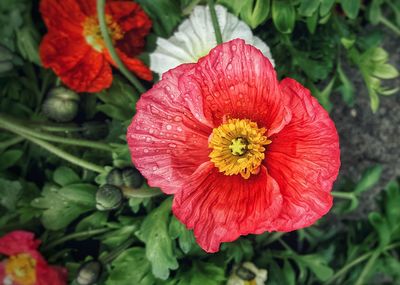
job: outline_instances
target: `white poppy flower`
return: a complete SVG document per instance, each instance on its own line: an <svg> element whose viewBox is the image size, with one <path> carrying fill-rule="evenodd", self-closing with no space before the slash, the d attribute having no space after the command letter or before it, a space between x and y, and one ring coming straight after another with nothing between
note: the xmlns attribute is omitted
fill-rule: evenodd
<svg viewBox="0 0 400 285"><path fill-rule="evenodd" d="M168 39L158 38L156 50L150 56L150 69L157 73L161 76L165 72L183 63L193 63L198 61L198 59L208 54L210 50L216 46L217 44L211 19L210 11L208 6L196 6L189 17L181 23L176 32ZM216 5L215 8L222 36L223 42L238 38L244 39L246 43L257 47L264 55L268 57L274 66L274 63L268 46L258 37L253 35L252 31L249 26L232 14L228 12L224 6Z"/></svg>
<svg viewBox="0 0 400 285"><path fill-rule="evenodd" d="M227 285L244 285L249 284L260 285L264 285L268 274L267 270L263 269L258 269L253 263L249 262L244 262L243 264L234 266L233 270L227 282Z"/></svg>

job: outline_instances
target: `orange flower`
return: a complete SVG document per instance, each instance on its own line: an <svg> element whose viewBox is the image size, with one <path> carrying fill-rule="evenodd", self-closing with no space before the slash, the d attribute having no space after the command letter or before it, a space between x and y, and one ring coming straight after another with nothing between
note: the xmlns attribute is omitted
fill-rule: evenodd
<svg viewBox="0 0 400 285"><path fill-rule="evenodd" d="M40 12L49 31L44 37L40 46L40 55L44 67L52 68L66 85L77 92L97 92L110 86L112 81L112 72L110 64L115 65L105 45L101 35L96 9L96 0L42 0L40 4ZM141 53L145 44L145 37L149 32L152 24L149 18L137 3L130 1L117 1L111 0L106 3L106 21L110 35L119 56L126 66L139 77L145 80L152 80L152 74L148 67L140 60L136 56Z"/></svg>

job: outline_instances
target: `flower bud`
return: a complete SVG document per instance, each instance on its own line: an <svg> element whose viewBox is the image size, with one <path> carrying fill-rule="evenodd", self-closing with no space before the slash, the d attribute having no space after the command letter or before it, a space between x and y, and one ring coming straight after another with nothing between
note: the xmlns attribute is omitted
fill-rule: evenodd
<svg viewBox="0 0 400 285"><path fill-rule="evenodd" d="M107 184L105 184L99 188L96 194L96 208L100 211L107 211L116 209L120 207L122 203L123 199L123 195L121 190L117 187L113 185Z"/></svg>
<svg viewBox="0 0 400 285"><path fill-rule="evenodd" d="M92 260L82 264L78 271L78 276L77 274L76 282L80 285L90 285L95 284L98 280L101 274L102 268L102 264L98 261Z"/></svg>
<svg viewBox="0 0 400 285"><path fill-rule="evenodd" d="M144 178L136 168L131 167L127 167L122 170L122 177L124 186L135 188L139 188L143 185L144 179Z"/></svg>
<svg viewBox="0 0 400 285"><path fill-rule="evenodd" d="M76 117L79 108L78 103L80 99L78 95L74 91L67 89L63 87L52 88L48 94L47 99L43 102L42 110L47 117L56 121L61 122L66 122L70 121Z"/></svg>
<svg viewBox="0 0 400 285"><path fill-rule="evenodd" d="M1 45L0 46L0 73L4 73L12 70L14 66L12 61L13 59L13 54L5 47Z"/></svg>
<svg viewBox="0 0 400 285"><path fill-rule="evenodd" d="M107 175L106 179L106 183L111 185L118 186L123 186L123 183L122 170L117 168L113 168Z"/></svg>
<svg viewBox="0 0 400 285"><path fill-rule="evenodd" d="M267 270L263 269L258 269L253 263L249 262L245 262L239 265L235 265L230 276L228 280L227 285L243 285L250 284L259 285L263 285L267 279Z"/></svg>

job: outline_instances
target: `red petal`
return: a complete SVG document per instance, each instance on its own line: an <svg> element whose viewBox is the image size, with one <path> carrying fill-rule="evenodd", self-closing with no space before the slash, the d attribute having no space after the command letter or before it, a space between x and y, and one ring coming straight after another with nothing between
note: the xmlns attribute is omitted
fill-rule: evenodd
<svg viewBox="0 0 400 285"><path fill-rule="evenodd" d="M65 32L67 34L73 33L80 34L83 32L82 23L86 16L82 11L77 0L65 0L61 1L57 0L41 0L40 5L40 11L43 19L46 25L49 30L53 30L59 33Z"/></svg>
<svg viewBox="0 0 400 285"><path fill-rule="evenodd" d="M193 64L186 64L178 67L164 74L163 79L150 90L142 95L136 106L137 112L127 132L127 139L130 149L133 162L146 178L151 186L160 187L165 193L174 193L179 187L197 168L201 163L209 160L208 137L212 130L196 117L201 113L202 105L197 98L181 92L180 78L182 74L193 69Z"/></svg>
<svg viewBox="0 0 400 285"><path fill-rule="evenodd" d="M0 254L9 256L25 252L35 251L38 247L41 242L34 239L34 234L29 232L23 231L14 231L7 234L0 238Z"/></svg>
<svg viewBox="0 0 400 285"><path fill-rule="evenodd" d="M87 54L74 68L62 73L59 75L62 81L68 86L72 89L78 92L98 92L102 90L110 87L112 82L112 71L110 66L108 62L105 58L103 54L92 50L92 51Z"/></svg>
<svg viewBox="0 0 400 285"><path fill-rule="evenodd" d="M55 32L51 32L45 35L40 45L40 56L44 67L49 67L53 69L56 74L60 74L73 68L83 60L92 49L86 42L82 35L69 35L62 34Z"/></svg>
<svg viewBox="0 0 400 285"><path fill-rule="evenodd" d="M270 229L273 225L275 217L280 213L282 200L277 182L267 173L265 168L261 167L260 173L246 180L239 175L229 176L219 173L211 162L206 162L192 176L183 190L175 194L173 205L173 212L189 229L193 229L197 241L202 248L208 252L215 252L219 250L220 243L233 241L242 235L253 234L258 234Z"/></svg>
<svg viewBox="0 0 400 285"><path fill-rule="evenodd" d="M128 57L125 53L117 49L117 53L120 58L126 66L127 68L133 72L140 78L146 80L151 81L153 77L152 73L148 66L147 66L140 60L141 59ZM104 51L105 54L109 62L115 66L117 66L116 65L112 59L108 51Z"/></svg>
<svg viewBox="0 0 400 285"><path fill-rule="evenodd" d="M152 24L150 19L140 6L136 3L131 1L115 1L113 2L108 2L106 6L106 12L111 15L114 20L118 22L119 26L126 32L135 29L137 33L137 37L142 37L148 34Z"/></svg>
<svg viewBox="0 0 400 285"><path fill-rule="evenodd" d="M35 285L66 285L67 283L67 270L64 268L52 266L50 266L46 264L39 264L41 265L36 267L37 277L37 284Z"/></svg>
<svg viewBox="0 0 400 285"><path fill-rule="evenodd" d="M289 124L284 127L279 134L271 137L272 142L266 153L266 163L269 173L278 182L283 198L282 212L276 220L276 231L291 231L311 225L318 219L329 211L332 205L332 199L330 191L337 176L340 165L340 154L338 137L336 129L328 114L311 95L309 91L296 81L288 78L282 81L280 85L281 89L286 95L285 102L291 109L293 117Z"/></svg>
<svg viewBox="0 0 400 285"><path fill-rule="evenodd" d="M43 66L52 68L54 71L68 87L78 92L97 92L110 86L112 81L111 67L104 57L102 53L97 52L88 45L82 37L69 37L53 32L49 32L44 38L40 46L40 55L42 60Z"/></svg>
<svg viewBox="0 0 400 285"><path fill-rule="evenodd" d="M278 82L276 78L276 74L269 60L256 48L246 44L242 39L237 39L220 45L215 48L206 56L199 60L195 70L194 74L186 77L187 92L195 93L203 98L204 102L204 112L207 118L213 121L215 126L219 126L224 118L245 118L259 123L259 125L268 129L268 135L278 132L285 125L290 121L290 112L282 103L282 96L278 87Z"/></svg>

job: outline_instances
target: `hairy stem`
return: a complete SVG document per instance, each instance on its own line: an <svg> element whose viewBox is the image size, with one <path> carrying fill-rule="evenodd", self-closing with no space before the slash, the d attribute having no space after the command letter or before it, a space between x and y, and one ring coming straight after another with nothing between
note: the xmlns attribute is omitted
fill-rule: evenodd
<svg viewBox="0 0 400 285"><path fill-rule="evenodd" d="M121 72L135 87L140 93L144 93L146 90L139 80L129 71L119 57L113 45L112 40L109 34L108 29L106 22L105 15L105 0L97 0L97 12L100 28L106 47L110 54L112 59L116 64L118 68Z"/></svg>

